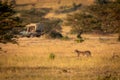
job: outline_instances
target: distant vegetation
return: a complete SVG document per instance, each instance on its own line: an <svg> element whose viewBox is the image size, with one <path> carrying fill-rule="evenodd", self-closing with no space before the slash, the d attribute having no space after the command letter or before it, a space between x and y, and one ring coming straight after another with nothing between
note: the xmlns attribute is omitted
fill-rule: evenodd
<svg viewBox="0 0 120 80"><path fill-rule="evenodd" d="M27 24L32 22L37 23L41 21L41 19L42 21L44 17L47 13L51 12L49 11L53 9L49 8L43 8L35 9L37 8L33 8L29 10L21 10L17 12L20 13L20 17L22 18L23 22L23 24Z"/></svg>
<svg viewBox="0 0 120 80"><path fill-rule="evenodd" d="M16 12L14 9L14 4L12 3L10 3L6 1L0 1L0 43L14 42L16 41L12 39L16 36L15 35L13 31L14 30L17 28L21 27L22 25L21 26L22 21L21 21L20 17L17 17L15 16Z"/></svg>
<svg viewBox="0 0 120 80"><path fill-rule="evenodd" d="M72 14L74 15L69 15L67 16L67 20L66 25L71 25L72 27L72 32L76 32L79 33L80 31L87 32L92 32L97 30L98 31L102 33L108 34L109 33L119 33L119 38L120 36L120 22L119 24L120 18L120 3L116 1L117 2L110 2L108 1L107 3L107 0L103 0L103 2L102 2L98 0L98 3L95 4L87 7L87 8L82 11Z"/></svg>
<svg viewBox="0 0 120 80"><path fill-rule="evenodd" d="M43 30L42 35L46 35L46 38L62 38L62 34L60 33L62 28L61 27L63 21L61 19L57 18L45 18L44 16L49 13L52 9L50 8L37 8L39 9L35 8L33 8L29 10L24 10L18 11L20 14L20 16L22 20L24 25L31 23L42 23L44 26L44 32Z"/></svg>
<svg viewBox="0 0 120 80"><path fill-rule="evenodd" d="M63 13L67 13L75 11L79 9L82 5L83 4L79 4L73 3L72 6L60 6L58 10L57 10L54 12L58 14Z"/></svg>
<svg viewBox="0 0 120 80"><path fill-rule="evenodd" d="M119 14L120 14L120 3L119 3L119 0L117 0L115 2L111 2L109 0L97 0L95 1L95 4L83 8L85 8L77 12L77 13L69 14L67 15L67 19L66 20L64 20L66 22L66 25L72 26L72 30L71 31L72 33L77 33L78 34L77 37L80 37L81 38L81 35L83 31L84 33L91 33L91 32L97 31L98 33L100 33L100 34L102 33L102 34L108 34L108 33L119 33L119 37L118 40L120 40L120 26L119 26L120 24L119 21L120 21L120 17ZM30 10L18 10L18 11L14 11L14 7L13 6L16 6L16 2L13 0L13 2L12 1L10 5L8 5L8 3L1 3L2 6L3 6L3 7L1 7L1 11L3 11L4 13L0 13L3 14L3 16L2 15L0 19L2 20L0 21L3 25L1 25L2 26L1 28L1 31L3 31L3 32L1 32L1 35L6 34L6 32L7 32L12 29L12 32L11 33L18 33L15 31L18 30L19 31L19 29L15 29L16 27L21 26L22 23L24 25L28 24L28 23L38 23L41 22L44 23L46 26L45 26L45 31L43 32L43 34L47 34L48 36L53 38L54 37L54 38L62 37L62 35L60 31L61 31L61 26L63 21L61 19L58 19L56 18L56 19L55 18L52 18L53 19L45 18L45 15L47 15L50 11L54 10L52 8L35 8L35 5L33 5L33 7ZM73 2L73 4L71 6L68 6L66 5L64 6L62 5L59 7L59 9L54 12L59 14L59 13L69 13L69 12L73 12L77 10L79 10L82 5L81 3L77 4ZM11 34L9 34L9 36L4 35L4 37L3 36L1 36L1 39L5 39L5 36L6 36L6 39L10 39L13 38L13 36L11 36ZM4 31L2 30L3 28L2 27L4 26L5 29ZM8 11L5 12L4 9L8 10ZM61 3L61 1L59 0L58 3ZM7 8L10 8L10 10L8 10ZM16 15L19 14L19 16ZM4 9L2 8L5 7ZM14 26L15 28L13 29ZM5 7L6 5L7 7Z"/></svg>
<svg viewBox="0 0 120 80"><path fill-rule="evenodd" d="M44 25L44 30L43 34L46 34L46 37L49 38L62 38L63 37L61 33L62 27L61 28L62 20L57 18L52 18L54 19L50 19L46 20L43 22L45 26Z"/></svg>
<svg viewBox="0 0 120 80"><path fill-rule="evenodd" d="M53 60L55 59L55 54L54 53L50 53L49 57L52 61Z"/></svg>
<svg viewBox="0 0 120 80"><path fill-rule="evenodd" d="M58 39L63 37L61 33L56 31L52 31L48 33L47 38L51 38L55 39L58 38Z"/></svg>

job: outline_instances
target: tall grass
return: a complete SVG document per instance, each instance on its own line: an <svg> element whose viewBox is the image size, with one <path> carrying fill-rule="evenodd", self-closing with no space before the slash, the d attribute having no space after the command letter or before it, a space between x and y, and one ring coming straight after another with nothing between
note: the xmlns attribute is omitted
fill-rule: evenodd
<svg viewBox="0 0 120 80"><path fill-rule="evenodd" d="M8 44L4 45L5 44L0 44L2 47L2 49L7 51L6 53L0 54L0 79L3 80L34 80L32 79L37 80L103 80L107 78L105 77L109 77L109 80L113 79L118 80L120 79L120 59L119 57L113 58L112 57L114 52L119 53L116 55L120 56L120 52L119 45L120 43L113 41L115 44L106 43L106 41L103 43L100 42L99 39L95 40L91 39L87 40L84 42L80 44L76 43L75 41L71 39L67 41L57 39L53 40L50 40L38 38L34 38L26 39L28 38L23 38L19 40L19 45ZM77 57L77 56L74 52L75 49L81 50L90 50L93 56L88 58L89 57L83 56ZM54 60L52 60L51 61L50 56L54 56ZM53 52L52 53L52 54L49 53Z"/></svg>

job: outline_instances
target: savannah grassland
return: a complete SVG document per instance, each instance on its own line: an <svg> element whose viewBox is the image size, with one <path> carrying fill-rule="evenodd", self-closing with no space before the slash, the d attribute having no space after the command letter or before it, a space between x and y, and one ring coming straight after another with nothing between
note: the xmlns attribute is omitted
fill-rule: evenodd
<svg viewBox="0 0 120 80"><path fill-rule="evenodd" d="M94 0L16 0L16 3L19 5L24 4L25 5L26 4L28 6L20 6L19 8L29 9L33 6L29 4L34 4L36 5L33 7L37 8L41 8L39 7L46 8L44 7L48 8L52 8L56 9L61 6L66 6L70 5L74 3L79 4L80 3L85 5L89 5L93 3ZM60 1L60 2L59 3L59 1Z"/></svg>
<svg viewBox="0 0 120 80"><path fill-rule="evenodd" d="M13 44L9 43L5 44L0 44L0 47L2 47L2 49L0 52L0 80L120 80L120 42L117 41L117 35L107 35L87 34L83 34L84 42L80 43L75 40L77 39L75 34L70 34L70 28L68 27L63 27L62 32L63 36L67 36L70 38L68 39L65 38L61 39L47 39L43 36L39 38L19 38L18 40L18 44ZM77 57L76 53L73 51L76 49L83 51L86 50L90 50L93 56L89 57L83 56ZM19 4L26 3L27 3L31 0L17 0ZM76 1L81 1L85 3L89 4L91 2L87 2L87 1L91 1L93 0L88 0L85 2L85 0L73 0ZM38 3L34 6L36 7L40 6L39 5L44 7L45 5ZM55 55L55 59L51 59L50 56L51 53ZM51 3L46 3L47 6L52 6L56 6ZM61 0L64 1L70 1L65 3L73 3L72 0ZM55 16L51 13L50 13L46 16L48 17ZM117 55L117 57L114 57L113 53ZM61 17L63 16L59 15L57 16Z"/></svg>
<svg viewBox="0 0 120 80"><path fill-rule="evenodd" d="M116 35L105 36L85 34L83 36L85 40L85 41L81 43L75 42L76 36L77 35L73 35L66 33L63 30L64 35L68 34L69 40L49 39L43 38L45 37L35 38L22 38L18 39L19 45L9 43L7 44L0 44L2 46L3 50L0 55L0 80L119 80L120 78L120 57L114 57L113 59L113 53L118 54L116 55L120 56L120 43L115 39ZM77 57L77 56L73 50L78 49L83 51L86 50L90 50L92 54L92 57L88 57L84 56ZM55 55L55 56L54 60L49 57L51 53ZM69 28L64 28L65 31L69 30L67 29ZM115 38L110 38L113 37Z"/></svg>

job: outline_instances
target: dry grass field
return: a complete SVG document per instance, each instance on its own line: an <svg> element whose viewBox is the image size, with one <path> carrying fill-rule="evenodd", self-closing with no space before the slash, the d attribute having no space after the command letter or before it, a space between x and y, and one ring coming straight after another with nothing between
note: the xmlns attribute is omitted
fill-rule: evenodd
<svg viewBox="0 0 120 80"><path fill-rule="evenodd" d="M36 4L41 3L41 5L44 4L45 4L45 5L49 3L50 5L51 3L56 5L56 4L60 3L58 4L65 4L63 5L74 3L72 2L85 4L87 5L92 4L94 0L16 0L16 3L19 4L23 4L34 3L38 3Z"/></svg>
<svg viewBox="0 0 120 80"><path fill-rule="evenodd" d="M57 9L61 6L68 6L74 4L72 3L80 4L80 3L84 5L88 5L93 4L93 1L95 0L16 0L16 3L19 5L23 5L25 6L21 6L17 9L29 9L33 7L32 4L34 4L34 7L37 8L50 8ZM59 1L60 1L60 2L59 3Z"/></svg>
<svg viewBox="0 0 120 80"><path fill-rule="evenodd" d="M110 38L112 37L116 37L116 35L104 36L87 34L83 35L85 41L81 43L76 42L75 39L75 35L68 34L67 33L67 29L69 28L66 28L62 31L66 30L65 31L64 35L66 35L71 39L69 40L49 39L45 39L44 37L38 38L21 38L18 40L19 44L10 44L12 43L4 44L0 44L0 46L2 46L3 51L0 51L0 80L120 80L120 43L116 41L116 38ZM73 51L76 49L83 51L86 50L90 50L92 54L92 57L88 57L84 56L77 57L76 53ZM50 58L50 54L54 54L55 58L54 59ZM114 56L113 54L117 55L118 56Z"/></svg>
<svg viewBox="0 0 120 80"><path fill-rule="evenodd" d="M62 35L70 37L69 38L69 40L63 39L47 39L43 36L39 38L26 38L26 37L18 39L18 44L10 44L12 43L2 44L0 42L0 47L2 47L2 51L0 48L0 80L120 80L120 42L117 41L117 35L107 35L87 34L83 34L84 42L81 43L76 40L77 39L75 34L70 34L70 28L68 27L63 27ZM58 4L57 0L16 0L18 5L19 4L28 4L35 3L34 7L38 8L44 7L43 8L49 7L47 8L55 8L54 10L61 6L68 5L72 5L74 1L76 3L81 3L87 5L92 4L94 0L61 0L61 4ZM82 56L78 57L77 58L77 54L73 51L76 49L81 50L81 51L90 50L92 55L91 57ZM44 17L48 17L46 18L54 17L65 18L66 14L55 15L55 14L51 12ZM34 6L29 5L27 6L20 6L20 9L26 8L28 9ZM51 56L51 54L54 55L54 60ZM36 4L36 1L40 1L38 2Z"/></svg>

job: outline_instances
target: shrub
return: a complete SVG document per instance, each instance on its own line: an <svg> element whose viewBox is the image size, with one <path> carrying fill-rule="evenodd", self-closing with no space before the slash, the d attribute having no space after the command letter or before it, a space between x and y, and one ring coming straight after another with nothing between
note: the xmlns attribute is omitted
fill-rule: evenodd
<svg viewBox="0 0 120 80"><path fill-rule="evenodd" d="M99 75L98 80L119 80L119 77L118 79L117 74L114 74L114 75L110 73L109 74L105 74L105 76L100 76Z"/></svg>
<svg viewBox="0 0 120 80"><path fill-rule="evenodd" d="M79 38L75 40L77 43L81 43L85 40L83 38Z"/></svg>
<svg viewBox="0 0 120 80"><path fill-rule="evenodd" d="M63 37L61 33L56 31L50 31L52 32L48 33L47 37L50 38L56 39L57 38L62 38Z"/></svg>
<svg viewBox="0 0 120 80"><path fill-rule="evenodd" d="M57 18L49 18L51 19L47 19L43 22L42 22L44 25L44 32L48 34L52 32L53 31L55 31L60 32L62 29L61 25L63 21L61 19Z"/></svg>
<svg viewBox="0 0 120 80"><path fill-rule="evenodd" d="M62 40L68 40L71 39L67 36L64 36L63 35Z"/></svg>
<svg viewBox="0 0 120 80"><path fill-rule="evenodd" d="M58 9L54 12L58 14L63 13L67 13L75 11L79 9L82 5L83 4L79 4L73 3L72 5L68 6L60 6L59 9Z"/></svg>
<svg viewBox="0 0 120 80"><path fill-rule="evenodd" d="M52 61L53 60L55 59L55 54L54 53L50 53L49 57Z"/></svg>

